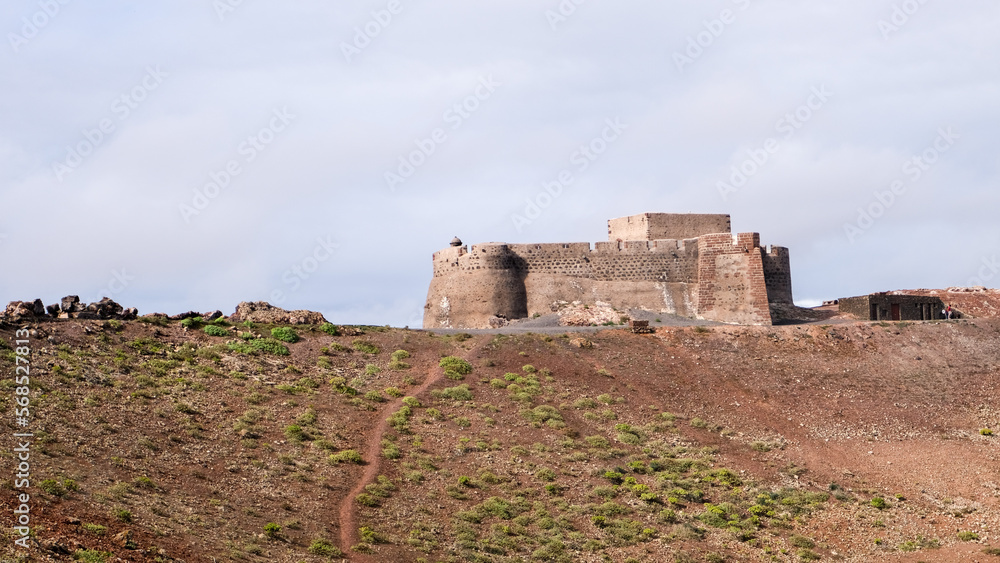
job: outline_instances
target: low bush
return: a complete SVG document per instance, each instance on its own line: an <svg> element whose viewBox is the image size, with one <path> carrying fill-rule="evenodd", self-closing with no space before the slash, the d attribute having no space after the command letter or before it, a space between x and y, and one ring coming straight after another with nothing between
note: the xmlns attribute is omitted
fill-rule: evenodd
<svg viewBox="0 0 1000 563"><path fill-rule="evenodd" d="M203 330L207 335L211 336L220 337L224 337L229 335L229 331L221 326L215 325L206 325Z"/></svg>
<svg viewBox="0 0 1000 563"><path fill-rule="evenodd" d="M329 557L341 557L345 554L330 541L322 538L318 538L313 541L308 548L308 553L315 555Z"/></svg>
<svg viewBox="0 0 1000 563"><path fill-rule="evenodd" d="M335 463L349 463L362 464L363 460L361 455L358 451L351 449L329 455L330 462Z"/></svg>
<svg viewBox="0 0 1000 563"><path fill-rule="evenodd" d="M465 360L456 356L448 356L441 359L438 366L444 368L445 375L449 378L459 380L464 379L464 376L470 374L473 369L471 364Z"/></svg>
<svg viewBox="0 0 1000 563"><path fill-rule="evenodd" d="M432 391L432 396L459 401L473 400L473 395L468 385L464 384L458 386Z"/></svg>
<svg viewBox="0 0 1000 563"><path fill-rule="evenodd" d="M271 330L271 336L277 340L289 343L296 343L300 338L296 331L289 327L276 327Z"/></svg>
<svg viewBox="0 0 1000 563"><path fill-rule="evenodd" d="M356 350L366 354L373 355L380 353L380 348L375 344L362 339L356 339L352 341L352 347Z"/></svg>

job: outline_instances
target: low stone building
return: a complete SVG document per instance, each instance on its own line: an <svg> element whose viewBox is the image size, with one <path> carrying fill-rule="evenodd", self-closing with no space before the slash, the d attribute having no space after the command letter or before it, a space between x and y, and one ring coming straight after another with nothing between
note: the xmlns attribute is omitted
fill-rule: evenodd
<svg viewBox="0 0 1000 563"><path fill-rule="evenodd" d="M587 304L606 303L620 310L639 309L730 323L771 325L771 304L793 304L788 248L761 246L759 233L731 233L730 215L649 213L608 220L608 242L529 244L485 243L467 247L457 237L450 247L433 254L434 275L429 288L423 323L424 328L488 328L502 326L509 321L554 312L559 303L576 302Z"/></svg>
<svg viewBox="0 0 1000 563"><path fill-rule="evenodd" d="M839 299L839 312L865 320L880 321L884 320L899 321L917 321L943 319L942 309L946 306L941 299L936 297L909 295L881 292L868 295Z"/></svg>

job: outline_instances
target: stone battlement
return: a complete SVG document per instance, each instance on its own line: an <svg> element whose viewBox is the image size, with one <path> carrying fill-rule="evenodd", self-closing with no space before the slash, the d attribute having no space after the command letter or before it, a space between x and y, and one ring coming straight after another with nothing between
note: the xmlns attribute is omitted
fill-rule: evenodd
<svg viewBox="0 0 1000 563"><path fill-rule="evenodd" d="M729 233L729 215L642 214L608 221L611 242L518 244L488 243L465 246L458 240L433 255L433 278L429 292L424 327L484 328L533 314L550 312L553 304L560 301L607 302L621 308L639 308L727 322L771 324L769 303L791 303L791 286L788 250L783 247L761 248L759 233ZM666 233L701 233L693 238L647 238ZM496 292L523 297L523 302L509 303ZM717 232L701 232L713 228L724 229Z"/></svg>

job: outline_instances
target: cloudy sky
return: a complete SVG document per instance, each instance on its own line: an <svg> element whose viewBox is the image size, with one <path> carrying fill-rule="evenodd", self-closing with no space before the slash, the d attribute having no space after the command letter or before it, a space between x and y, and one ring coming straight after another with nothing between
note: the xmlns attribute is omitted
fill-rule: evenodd
<svg viewBox="0 0 1000 563"><path fill-rule="evenodd" d="M734 231L760 231L764 243L790 247L795 299L800 303L888 289L998 283L1000 209L1000 6L996 2L716 0L694 2L578 0L369 0L360 2L233 0L112 1L6 0L0 10L0 100L0 301L41 297L47 304L71 293L91 301L104 294L143 313L220 309L229 314L240 300L259 300L321 311L333 322L419 326L431 270L430 256L458 234L466 243L604 241L608 218L644 212L731 213Z"/></svg>

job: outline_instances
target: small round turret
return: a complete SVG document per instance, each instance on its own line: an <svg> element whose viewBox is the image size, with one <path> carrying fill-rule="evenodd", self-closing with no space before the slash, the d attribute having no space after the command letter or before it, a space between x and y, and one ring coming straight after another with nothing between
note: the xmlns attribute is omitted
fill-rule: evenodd
<svg viewBox="0 0 1000 563"><path fill-rule="evenodd" d="M453 247L458 247L462 246L463 242L456 235L451 241L450 245Z"/></svg>

